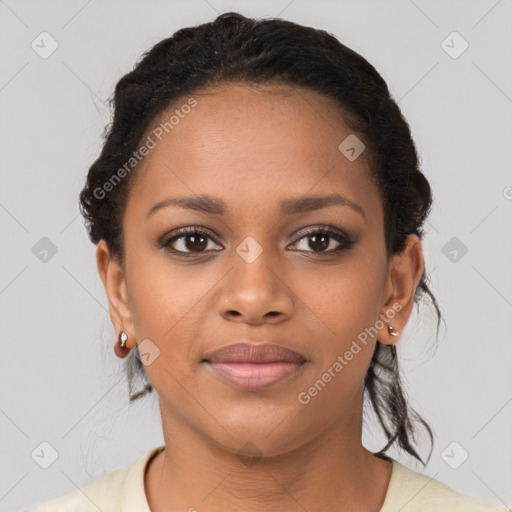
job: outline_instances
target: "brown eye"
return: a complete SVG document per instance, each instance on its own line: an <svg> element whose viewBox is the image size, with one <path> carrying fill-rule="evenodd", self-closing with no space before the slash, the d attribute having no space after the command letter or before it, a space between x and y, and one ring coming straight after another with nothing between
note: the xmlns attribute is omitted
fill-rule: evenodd
<svg viewBox="0 0 512 512"><path fill-rule="evenodd" d="M324 234L313 234L315 235L310 235L306 238L309 238L309 247L314 250L325 251L329 247L330 243L331 236Z"/></svg>
<svg viewBox="0 0 512 512"><path fill-rule="evenodd" d="M311 252L319 255L326 254L330 254L344 250L353 246L355 242L351 240L345 235L337 230L328 226L321 229L317 228L307 231L305 235L300 238L293 245L299 250L307 252Z"/></svg>
<svg viewBox="0 0 512 512"><path fill-rule="evenodd" d="M178 234L172 237L162 244L165 247L172 253L180 253L188 255L193 254L201 254L205 252L209 246L209 242L213 242L212 237L206 232L193 228L184 228ZM215 249L215 245L209 248L213 250L221 250L219 249Z"/></svg>
<svg viewBox="0 0 512 512"><path fill-rule="evenodd" d="M201 234L190 234L184 236L184 247L192 252L199 252L205 249L208 244L207 239L208 238Z"/></svg>

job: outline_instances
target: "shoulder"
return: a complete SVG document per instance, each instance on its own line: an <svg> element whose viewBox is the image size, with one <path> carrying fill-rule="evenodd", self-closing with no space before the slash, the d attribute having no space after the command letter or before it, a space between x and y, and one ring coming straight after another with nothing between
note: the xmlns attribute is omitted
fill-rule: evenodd
<svg viewBox="0 0 512 512"><path fill-rule="evenodd" d="M441 510L445 512L510 512L510 509L503 505L489 502L470 496L459 493L440 481L410 469L393 459L393 471L384 505L380 512L394 512L398 509L402 512L437 512Z"/></svg>
<svg viewBox="0 0 512 512"><path fill-rule="evenodd" d="M95 512L99 510L111 512L121 512L124 508L127 500L137 499L144 503L145 499L144 490L144 471L147 461L163 447L157 447L145 453L132 465L109 473L81 487L41 503L19 511L20 512Z"/></svg>

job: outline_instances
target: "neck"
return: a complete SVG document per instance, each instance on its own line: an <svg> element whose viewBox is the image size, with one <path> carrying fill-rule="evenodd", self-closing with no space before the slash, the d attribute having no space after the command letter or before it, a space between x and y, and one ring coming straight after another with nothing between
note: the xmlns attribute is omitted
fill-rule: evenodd
<svg viewBox="0 0 512 512"><path fill-rule="evenodd" d="M250 445L246 445L245 452L232 452L212 443L211 439L200 436L190 428L163 416L164 431L173 433L165 438L166 449L157 454L148 466L145 478L146 495L152 512L175 510L207 510L211 512L248 511L268 512L280 509L289 511L322 510L378 512L384 502L391 475L391 463L375 456L361 445L361 416L356 413L349 418L343 416L320 435L306 443L286 452L271 456L263 456L250 451Z"/></svg>

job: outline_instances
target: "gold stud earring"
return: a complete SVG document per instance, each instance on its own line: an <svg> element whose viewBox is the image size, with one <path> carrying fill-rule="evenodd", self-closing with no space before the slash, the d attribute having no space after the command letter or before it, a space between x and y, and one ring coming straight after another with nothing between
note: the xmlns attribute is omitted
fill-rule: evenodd
<svg viewBox="0 0 512 512"><path fill-rule="evenodd" d="M119 333L119 334L117 339L114 345L114 351L118 357L123 358L128 354L130 350L126 345L126 341L128 340L128 336L126 332L124 330Z"/></svg>
<svg viewBox="0 0 512 512"><path fill-rule="evenodd" d="M389 325L388 326L388 331L390 335L395 337L399 335L399 332L393 326Z"/></svg>
<svg viewBox="0 0 512 512"><path fill-rule="evenodd" d="M128 338L127 334L125 331L121 331L121 332L118 337L119 339L120 345L123 350L126 346L126 342Z"/></svg>

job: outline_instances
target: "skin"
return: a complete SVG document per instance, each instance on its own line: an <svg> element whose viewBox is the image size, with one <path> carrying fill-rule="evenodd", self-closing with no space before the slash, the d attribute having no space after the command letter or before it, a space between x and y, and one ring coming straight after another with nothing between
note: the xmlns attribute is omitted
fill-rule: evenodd
<svg viewBox="0 0 512 512"><path fill-rule="evenodd" d="M385 344L397 343L384 325L333 379L306 405L297 400L299 393L308 390L366 328L399 303L402 309L389 322L401 333L411 313L415 291L424 269L421 241L414 235L409 235L404 253L387 258L384 242L383 210L378 190L371 179L365 154L350 162L337 147L351 133L332 99L308 90L272 85L255 87L240 83L209 88L193 94L198 103L139 164L122 220L126 259L119 263L103 239L97 246L97 264L108 298L111 318L116 331L126 330L130 349L147 338L159 348L161 354L144 369L158 394L166 449L151 460L145 475L145 489L151 511L188 510L193 507L201 511L378 511L382 507L391 475L391 463L376 457L361 444L363 383L377 340ZM206 352L245 339L279 344L303 354L309 360L298 374L261 391L247 391L218 378L201 362ZM278 211L281 200L306 195L321 195L339 193L362 207L365 217L347 205L332 205L321 209L284 216ZM169 205L146 219L147 210L164 198L204 194L220 197L229 209L226 214L211 214ZM304 228L326 225L345 231L356 242L351 248L326 255L304 232ZM189 236L174 242L172 248L193 254L190 258L177 256L156 243L165 235L184 226L200 226L213 235L197 253ZM235 251L248 235L254 238L264 251L250 264ZM331 236L327 251L341 245ZM186 98L160 117L165 120Z"/></svg>

